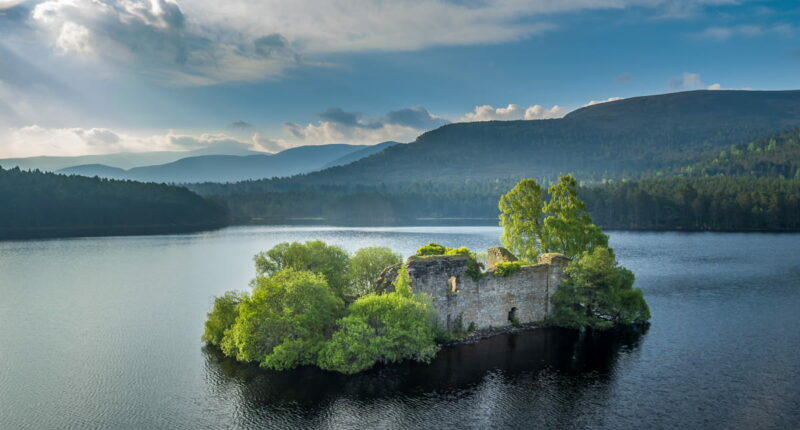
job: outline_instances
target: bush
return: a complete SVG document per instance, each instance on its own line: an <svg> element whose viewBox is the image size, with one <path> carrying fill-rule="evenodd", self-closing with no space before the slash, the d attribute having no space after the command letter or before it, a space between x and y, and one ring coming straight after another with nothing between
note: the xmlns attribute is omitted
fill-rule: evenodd
<svg viewBox="0 0 800 430"><path fill-rule="evenodd" d="M435 339L435 330L434 315L430 304L420 297L400 291L380 295L370 294L358 299L349 306L346 316L338 321L338 329L324 346L319 354L318 367L348 374L360 372L371 367L378 362L383 363L397 362L406 359L428 362L434 357L438 349Z"/></svg>
<svg viewBox="0 0 800 430"><path fill-rule="evenodd" d="M254 290L251 297L245 296L238 306L238 315L232 327L226 331L220 346L224 353L241 361L257 362L262 366L278 370L289 369L299 366L316 363L318 353L326 339L331 333L337 318L341 316L343 309L343 302L328 286L323 275L291 269L284 269L269 277L259 276L254 282Z"/></svg>
<svg viewBox="0 0 800 430"><path fill-rule="evenodd" d="M242 293L232 292L227 292L222 296L215 298L212 311L207 314L207 319L204 332L201 339L208 344L219 346L223 339L225 333L235 322L238 312L238 308L243 298Z"/></svg>
<svg viewBox="0 0 800 430"><path fill-rule="evenodd" d="M523 264L519 261L515 261L513 262L500 262L495 265L495 269L494 274L501 276L506 277L510 276L520 270Z"/></svg>
<svg viewBox="0 0 800 430"><path fill-rule="evenodd" d="M429 244L419 248L416 252L416 255L421 256L441 255L445 255L447 248L441 245L434 243L429 243Z"/></svg>
<svg viewBox="0 0 800 430"><path fill-rule="evenodd" d="M375 293L376 282L380 274L385 268L402 262L402 257L386 247L366 247L358 250L350 260L350 277L352 280L352 286L351 290L357 294L362 294Z"/></svg>
<svg viewBox="0 0 800 430"><path fill-rule="evenodd" d="M586 251L577 259L571 262L565 270L570 277L562 283L553 295L554 312L550 320L556 325L573 328L588 327L598 329L607 329L619 324L629 324L645 322L650 319L650 312L641 290L633 288L634 276L631 271L618 265L612 251L604 247L596 247L592 252Z"/></svg>
<svg viewBox="0 0 800 430"><path fill-rule="evenodd" d="M329 286L341 297L350 293L350 273L348 269L350 258L348 253L340 247L329 245L317 240L303 243L295 242L290 243L286 242L277 245L268 251L259 253L254 257L257 274L268 276L288 268L300 271L308 271L323 275Z"/></svg>

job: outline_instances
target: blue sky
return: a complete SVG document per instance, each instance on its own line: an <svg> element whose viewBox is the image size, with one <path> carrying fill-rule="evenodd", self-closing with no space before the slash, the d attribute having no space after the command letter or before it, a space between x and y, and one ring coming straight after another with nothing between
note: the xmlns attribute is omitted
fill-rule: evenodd
<svg viewBox="0 0 800 430"><path fill-rule="evenodd" d="M554 118L594 101L693 89L800 89L800 5L797 1L671 0L414 0L375 1L361 0L227 0L124 0L0 0L0 156L69 155L131 151L192 149L212 145L275 151L291 146L340 142L364 144L391 140L409 141L422 132L452 121Z"/></svg>

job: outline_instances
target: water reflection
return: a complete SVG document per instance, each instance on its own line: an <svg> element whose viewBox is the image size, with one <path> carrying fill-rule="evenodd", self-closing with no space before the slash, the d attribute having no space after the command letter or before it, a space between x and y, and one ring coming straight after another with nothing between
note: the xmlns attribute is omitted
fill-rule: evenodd
<svg viewBox="0 0 800 430"><path fill-rule="evenodd" d="M431 364L409 363L380 366L357 375L347 376L308 367L286 372L274 372L225 358L217 348L204 348L206 377L214 396L224 397L238 405L242 423L263 421L267 415L273 423L279 413L295 424L330 424L332 408L340 409L345 404L349 405L349 413L360 416L363 425L363 414L377 405L404 403L406 419L413 419L415 404L424 405L473 396L480 398L479 405L523 402L520 408L537 409L529 401L535 399L556 404L537 406L546 408L551 416L559 410L570 412L571 406L558 403L579 399L584 386L596 391L599 385L609 385L616 362L621 353L635 351L643 340L648 326L624 328L602 332L582 332L554 328L538 329L496 336L473 344L457 345L443 348ZM541 389L560 391L543 396L532 392L521 395L507 393L520 381L527 381ZM554 374L559 376L557 386L543 387L551 384Z"/></svg>

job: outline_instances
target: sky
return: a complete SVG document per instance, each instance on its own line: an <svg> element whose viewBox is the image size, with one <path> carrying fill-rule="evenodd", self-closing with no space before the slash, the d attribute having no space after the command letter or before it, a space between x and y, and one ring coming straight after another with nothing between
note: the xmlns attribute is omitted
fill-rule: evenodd
<svg viewBox="0 0 800 430"><path fill-rule="evenodd" d="M0 157L58 156L206 148L241 148L273 153L293 146L335 143L373 144L389 140L409 142L421 133L451 122L515 119L539 120L558 117L588 104L635 96L698 89L736 89L779 90L800 88L800 1L789 0L265 0L0 0Z"/></svg>

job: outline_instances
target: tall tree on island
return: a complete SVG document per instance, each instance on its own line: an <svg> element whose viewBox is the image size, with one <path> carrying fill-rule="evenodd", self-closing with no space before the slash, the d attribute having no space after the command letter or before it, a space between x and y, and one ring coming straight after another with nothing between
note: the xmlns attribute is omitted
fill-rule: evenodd
<svg viewBox="0 0 800 430"><path fill-rule="evenodd" d="M533 179L528 178L522 180L513 188L501 197L498 204L500 211L500 224L503 228L501 240L502 244L522 260L533 262L537 259L541 245L543 196L544 192L540 185Z"/></svg>
<svg viewBox="0 0 800 430"><path fill-rule="evenodd" d="M608 247L608 236L604 234L599 226L593 224L591 216L586 209L586 205L578 196L578 184L576 178L572 175L566 175L560 177L558 182L549 188L550 199L544 206L544 211L547 215L544 219L540 238L542 252L559 252L571 258L578 256L585 251L591 251L598 247Z"/></svg>

